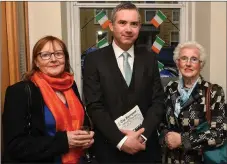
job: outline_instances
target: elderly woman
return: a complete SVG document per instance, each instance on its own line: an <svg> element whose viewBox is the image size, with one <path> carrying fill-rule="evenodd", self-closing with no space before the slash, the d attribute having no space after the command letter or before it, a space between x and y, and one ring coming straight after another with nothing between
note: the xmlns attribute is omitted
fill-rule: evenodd
<svg viewBox="0 0 227 164"><path fill-rule="evenodd" d="M177 46L174 52L174 58L180 74L179 80L173 82L169 82L165 89L166 97L166 108L167 110L165 118L160 127L160 141L163 147L164 152L163 155L163 163L176 163L180 164L185 163L196 163L200 164L203 163L203 157L202 153L205 148L214 147L222 144L225 138L224 133L224 122L223 122L225 113L224 108L224 101L225 103L224 93L222 87L214 83L211 90L211 98L210 102L211 110L211 126L208 130L201 132L197 132L196 127L207 121L206 118L206 109L205 100L207 89L210 84L201 77L200 72L204 66L206 57L203 46L195 42L186 42Z"/></svg>
<svg viewBox="0 0 227 164"><path fill-rule="evenodd" d="M82 103L80 99L76 84L74 81L74 77L70 71L69 53L63 41L53 36L46 36L38 41L35 45L33 50L32 65L31 71L27 73L24 80L8 87L6 93L3 117L4 152L4 161L15 163L23 162L68 163L78 163L83 152L83 149L89 148L94 142L93 138L94 132L91 130L89 134L86 130L80 130L84 123L85 113Z"/></svg>

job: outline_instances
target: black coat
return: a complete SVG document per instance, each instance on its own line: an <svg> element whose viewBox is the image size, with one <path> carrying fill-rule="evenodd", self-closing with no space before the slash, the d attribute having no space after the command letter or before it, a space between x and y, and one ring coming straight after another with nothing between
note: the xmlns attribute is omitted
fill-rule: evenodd
<svg viewBox="0 0 227 164"><path fill-rule="evenodd" d="M2 116L3 126L4 152L4 161L7 162L49 162L54 162L54 157L67 153L69 149L67 135L65 131L56 132L56 136L49 136L45 125L44 116L44 101L41 94L39 88L34 85L31 81L22 81L8 87L6 91L4 110L3 117ZM31 91L31 105L29 108L28 101L28 94L25 89L25 85L29 84ZM77 97L80 98L75 82L72 87Z"/></svg>
<svg viewBox="0 0 227 164"><path fill-rule="evenodd" d="M157 61L154 54L152 54L143 48L135 48L135 54L132 78L130 86L128 87L118 66L112 45L110 45L89 54L88 54L85 60L84 76L84 94L87 106L87 111L95 126L95 135L94 152L98 160L102 162L135 162L139 163L144 162L152 162L160 159L160 147L158 144L156 129L164 113L164 95L163 88L161 84ZM145 129L144 136L148 138L147 143L146 151L143 151L134 155L129 155L117 149L117 144L121 141L124 136L119 130L114 122L118 117L126 113L136 105L138 105L144 117L144 120L142 125Z"/></svg>

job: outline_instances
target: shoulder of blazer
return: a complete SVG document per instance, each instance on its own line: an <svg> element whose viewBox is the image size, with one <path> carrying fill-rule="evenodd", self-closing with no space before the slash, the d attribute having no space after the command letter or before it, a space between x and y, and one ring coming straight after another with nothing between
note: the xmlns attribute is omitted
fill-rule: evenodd
<svg viewBox="0 0 227 164"><path fill-rule="evenodd" d="M87 57L94 57L94 58L105 55L107 53L113 51L113 49L112 44L109 45L103 48L101 48L97 50L87 54L87 56L85 57L85 61Z"/></svg>
<svg viewBox="0 0 227 164"><path fill-rule="evenodd" d="M32 109L39 109L43 107L43 99L41 93L39 89L33 82L29 81L20 81L8 87L7 90L6 94L7 94L5 98L6 101L5 102L9 100L12 100L12 96L14 97L13 99L20 97L20 101L23 101L27 103L28 99L29 96L27 91L26 90L26 86L29 85L31 93L31 103ZM15 105L17 105L16 103Z"/></svg>
<svg viewBox="0 0 227 164"><path fill-rule="evenodd" d="M154 58L156 55L153 51L149 51L146 47L137 47L136 44L134 50L137 52L147 55L152 55Z"/></svg>
<svg viewBox="0 0 227 164"><path fill-rule="evenodd" d="M156 58L156 55L152 52L148 51L147 48L143 47L137 47L135 46L134 50L135 56L139 56L142 57L142 58L146 64L150 66L151 64L152 63L153 63Z"/></svg>
<svg viewBox="0 0 227 164"><path fill-rule="evenodd" d="M98 66L103 64L103 62L104 64L106 59L109 59L109 55L110 57L112 53L113 55L114 53L113 49L112 44L110 45L105 47L92 52L88 54L87 55L84 60L84 67L85 69L83 70L86 70L86 67L90 67L90 66L94 67L98 67Z"/></svg>
<svg viewBox="0 0 227 164"><path fill-rule="evenodd" d="M75 94L81 103L82 105L83 103L80 96L78 89L78 88L75 81L74 80L74 84L73 82L72 88Z"/></svg>
<svg viewBox="0 0 227 164"><path fill-rule="evenodd" d="M35 86L35 84L33 82L29 81L21 81L19 82L18 82L8 87L10 90L14 90L16 94L17 93L20 94L20 92L26 92L25 89L26 85L29 85L31 89L32 92L38 91L37 92L39 91L39 88Z"/></svg>
<svg viewBox="0 0 227 164"><path fill-rule="evenodd" d="M26 85L30 85L29 86L33 95L34 93L36 94L40 93L40 96L42 96L39 88L31 81L21 81L19 82L18 82L8 87L9 88L12 90L19 91L24 91L25 93L25 89ZM76 95L76 96L80 97L77 86L75 82L75 80L72 86L72 88L74 92Z"/></svg>

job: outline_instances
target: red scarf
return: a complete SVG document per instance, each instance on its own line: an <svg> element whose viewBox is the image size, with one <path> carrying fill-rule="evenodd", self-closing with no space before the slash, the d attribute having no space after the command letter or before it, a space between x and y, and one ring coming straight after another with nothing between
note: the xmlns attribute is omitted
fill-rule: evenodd
<svg viewBox="0 0 227 164"><path fill-rule="evenodd" d="M56 122L56 131L71 131L79 129L82 124L83 126L84 116L84 110L82 105L72 89L72 84L73 86L74 79L73 75L72 75L68 73L63 73L63 75L59 78L57 78L51 77L41 72L35 72L31 79L40 89L44 100L46 105L50 110L54 117ZM78 149L73 148L75 149L70 149L68 153L62 155L62 163L78 163L80 157L82 153L82 149ZM54 90L61 91L64 95L66 99L68 106L68 110L65 104L59 99Z"/></svg>

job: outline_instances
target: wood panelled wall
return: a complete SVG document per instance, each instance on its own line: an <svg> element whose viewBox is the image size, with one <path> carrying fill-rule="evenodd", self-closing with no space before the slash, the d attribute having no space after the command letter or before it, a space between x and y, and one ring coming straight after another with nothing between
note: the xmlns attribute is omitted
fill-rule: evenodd
<svg viewBox="0 0 227 164"><path fill-rule="evenodd" d="M1 110L3 113L3 108L6 88L10 85L11 85L21 80L20 64L20 60L21 55L25 55L26 59L26 62L25 62L27 70L30 68L30 61L28 33L28 17L27 2L0 2L1 6L1 14L2 26L1 33L2 41L1 45L2 49L1 48L2 53L1 68L2 72L1 77ZM25 50L23 54L20 54L20 47L21 49L20 43L22 40L25 44ZM23 18L24 20L22 21L18 19L18 14L19 12L23 14ZM20 38L18 34L22 31L23 31L24 34L20 34ZM20 26L24 28L21 30ZM21 25L21 22L23 22L23 25Z"/></svg>

